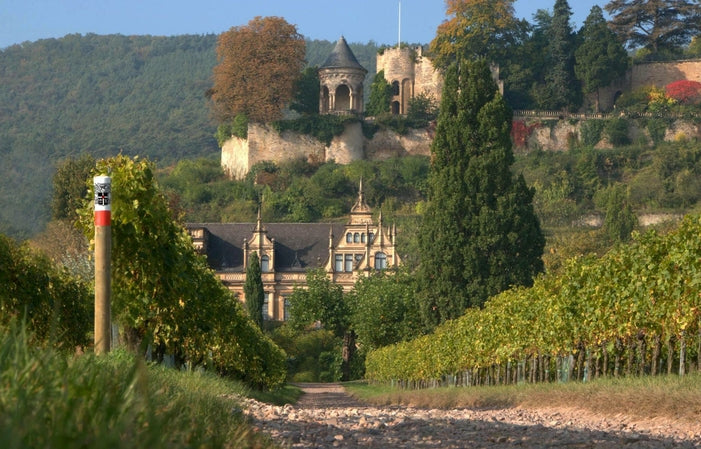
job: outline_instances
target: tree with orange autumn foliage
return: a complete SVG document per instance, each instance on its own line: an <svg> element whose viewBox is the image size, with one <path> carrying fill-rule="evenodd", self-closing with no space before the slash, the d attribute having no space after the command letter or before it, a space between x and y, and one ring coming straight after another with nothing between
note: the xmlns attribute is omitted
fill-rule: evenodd
<svg viewBox="0 0 701 449"><path fill-rule="evenodd" d="M518 21L514 15L514 0L446 0L446 14L450 18L439 25L436 35L430 46L435 67L445 68L458 58L470 58L483 57L492 62L496 62L497 56L511 39L511 35L518 25Z"/></svg>
<svg viewBox="0 0 701 449"><path fill-rule="evenodd" d="M245 114L251 122L269 122L281 118L283 109L293 97L295 84L305 64L305 42L303 36L297 32L296 26L289 24L281 17L256 17L244 26L234 27L219 36L217 50L219 64L213 70L213 87L210 92L215 116L221 122L231 121L236 115Z"/></svg>

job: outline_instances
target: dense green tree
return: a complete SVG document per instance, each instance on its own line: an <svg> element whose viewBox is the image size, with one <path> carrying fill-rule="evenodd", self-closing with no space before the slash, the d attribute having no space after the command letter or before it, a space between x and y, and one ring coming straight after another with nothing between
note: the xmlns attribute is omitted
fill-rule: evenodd
<svg viewBox="0 0 701 449"><path fill-rule="evenodd" d="M434 97L423 92L422 92L409 99L409 105L407 114L407 118L414 127L426 127L431 120L436 120L438 113L438 103Z"/></svg>
<svg viewBox="0 0 701 449"><path fill-rule="evenodd" d="M340 285L332 283L323 269L308 271L306 278L306 288L295 288L290 299L290 325L294 328L299 330L310 327L316 323L320 324L322 328L330 331L338 338L342 339L342 380L350 380L351 361L355 351L355 334L350 325L351 310Z"/></svg>
<svg viewBox="0 0 701 449"><path fill-rule="evenodd" d="M689 43L690 39L701 31L701 6L697 0L613 0L606 4L605 9L611 16L610 26L622 41L626 42L629 48L643 47L649 50L654 54L665 51L674 51Z"/></svg>
<svg viewBox="0 0 701 449"><path fill-rule="evenodd" d="M87 193L88 187L88 182L95 164L95 160L91 155L85 154L78 158L71 157L61 162L57 167L53 179L53 190L51 207L52 209L52 218L56 220L65 219L72 221L77 220L77 215L76 211L81 207Z"/></svg>
<svg viewBox="0 0 701 449"><path fill-rule="evenodd" d="M303 114L317 114L319 111L320 83L318 75L318 67L306 67L296 82L295 87L295 95L289 108Z"/></svg>
<svg viewBox="0 0 701 449"><path fill-rule="evenodd" d="M595 5L591 10L580 31L581 45L575 50L575 74L582 84L584 94L595 94L595 112L599 112L599 89L607 86L612 82L624 75L629 65L629 59L625 50L607 24L603 16L603 12L600 7Z"/></svg>
<svg viewBox="0 0 701 449"><path fill-rule="evenodd" d="M246 279L243 287L245 298L245 303L248 314L251 319L261 330L263 326L263 320L264 290L261 273L261 268L258 254L254 251L249 258L246 270Z"/></svg>
<svg viewBox="0 0 701 449"><path fill-rule="evenodd" d="M545 241L532 205L533 191L527 187L522 176L514 177L510 169L514 160L510 136L512 113L499 93L484 59L451 66L447 73L435 138L432 145L432 163L429 179L428 203L420 233L422 258L420 272L423 294L421 307L424 320L429 327L462 315L468 306L481 306L487 298L513 285L530 285L534 276L543 270L542 254Z"/></svg>
<svg viewBox="0 0 701 449"><path fill-rule="evenodd" d="M615 183L597 192L595 199L600 209L604 210L605 216L603 226L603 231L611 242L625 242L631 239L631 234L637 223L637 219L630 204L628 187L622 183Z"/></svg>
<svg viewBox="0 0 701 449"><path fill-rule="evenodd" d="M352 291L347 295L352 311L351 319L353 328L357 335L359 344L366 349L373 349L403 341L417 336L422 328L419 311L415 301L416 295L414 278L408 270L400 269L400 271L391 273L379 272L368 277L361 277L356 283Z"/></svg>
<svg viewBox="0 0 701 449"><path fill-rule="evenodd" d="M0 326L8 326L12 321L16 323L23 322L32 333L31 339L36 343L54 345L72 350L79 346L86 347L90 342L90 327L85 325L92 322L93 312L93 292L87 283L71 275L64 268L53 263L46 257L24 244L20 245L5 235L0 234Z"/></svg>
<svg viewBox="0 0 701 449"><path fill-rule="evenodd" d="M370 96L366 108L366 114L370 116L378 116L390 113L390 104L392 96L392 87L387 81L384 75L384 70L380 70L375 76L371 86Z"/></svg>
<svg viewBox="0 0 701 449"><path fill-rule="evenodd" d="M549 27L545 77L545 90L546 96L540 100L542 106L549 109L572 109L578 107L581 101L579 97L579 85L576 80L574 69L574 55L576 40L570 24L571 10L567 0L556 0L553 10L552 21Z"/></svg>

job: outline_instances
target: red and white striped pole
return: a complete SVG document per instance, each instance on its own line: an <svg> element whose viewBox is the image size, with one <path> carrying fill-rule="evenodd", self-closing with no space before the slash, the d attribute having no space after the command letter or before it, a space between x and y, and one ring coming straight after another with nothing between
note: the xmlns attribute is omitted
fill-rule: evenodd
<svg viewBox="0 0 701 449"><path fill-rule="evenodd" d="M94 350L96 354L105 354L110 351L111 323L111 178L107 176L95 176L94 180L94 214L95 236L95 304L94 327Z"/></svg>

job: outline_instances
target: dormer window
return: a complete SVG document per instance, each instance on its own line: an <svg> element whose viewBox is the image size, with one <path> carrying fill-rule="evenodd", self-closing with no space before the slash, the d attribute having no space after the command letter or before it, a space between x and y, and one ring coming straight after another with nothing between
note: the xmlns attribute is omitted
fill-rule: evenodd
<svg viewBox="0 0 701 449"><path fill-rule="evenodd" d="M265 255L264 254L261 258L261 272L269 272L270 270L270 261L269 256Z"/></svg>

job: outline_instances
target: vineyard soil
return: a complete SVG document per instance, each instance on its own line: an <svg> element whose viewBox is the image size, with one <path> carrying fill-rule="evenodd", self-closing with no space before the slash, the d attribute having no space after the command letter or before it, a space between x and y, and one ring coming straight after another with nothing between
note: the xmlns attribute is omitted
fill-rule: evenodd
<svg viewBox="0 0 701 449"><path fill-rule="evenodd" d="M245 400L247 414L256 428L287 447L298 448L460 448L464 447L483 448L518 446L524 448L562 447L633 448L692 448L701 445L701 424L665 419L639 420L623 414L599 414L587 413L575 408L532 408L516 407L493 409L435 409L393 405L379 406L368 406L345 394L343 387L337 384L307 384L301 386L306 393L295 406L272 406L252 400Z"/></svg>

